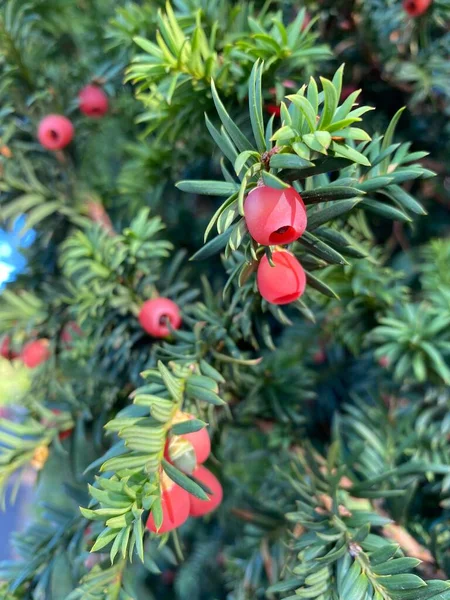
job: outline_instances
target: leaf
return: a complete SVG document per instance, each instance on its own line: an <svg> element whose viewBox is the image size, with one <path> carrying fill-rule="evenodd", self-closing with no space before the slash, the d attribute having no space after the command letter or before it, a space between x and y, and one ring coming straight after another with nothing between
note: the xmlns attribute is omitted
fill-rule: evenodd
<svg viewBox="0 0 450 600"><path fill-rule="evenodd" d="M405 107L401 107L397 112L392 119L387 129L383 139L381 147L381 151L386 150L392 143L396 127L399 120L401 116L405 109ZM388 157L381 162L380 172L383 173L387 172L390 162Z"/></svg>
<svg viewBox="0 0 450 600"><path fill-rule="evenodd" d="M313 167L314 163L302 158L295 154L279 153L273 155L270 160L270 168L287 169L301 169L307 167Z"/></svg>
<svg viewBox="0 0 450 600"><path fill-rule="evenodd" d="M197 432L206 427L206 422L196 419L188 419L180 423L174 424L171 428L171 433L174 435L181 435L189 433Z"/></svg>
<svg viewBox="0 0 450 600"><path fill-rule="evenodd" d="M225 129L239 151L240 152L247 150L256 150L246 136L241 132L229 115L219 97L213 79L211 82L211 88L213 99L216 109Z"/></svg>
<svg viewBox="0 0 450 600"><path fill-rule="evenodd" d="M330 264L339 264L343 265L348 264L344 257L336 251L316 237L307 231L297 241L304 246L309 252L321 258Z"/></svg>
<svg viewBox="0 0 450 600"><path fill-rule="evenodd" d="M360 203L360 207L388 219L397 220L404 222L412 222L409 216L397 209L391 206L369 198L363 198L362 202Z"/></svg>
<svg viewBox="0 0 450 600"><path fill-rule="evenodd" d="M189 193L195 194L217 196L230 196L237 192L239 188L239 184L232 184L228 182L219 181L183 180L176 183L176 187L182 191Z"/></svg>
<svg viewBox="0 0 450 600"><path fill-rule="evenodd" d="M335 185L331 185L321 188L317 188L313 190L309 190L301 193L301 197L306 205L312 204L335 201L346 199L353 199L357 198L359 200L362 195L365 195L357 188Z"/></svg>
<svg viewBox="0 0 450 600"><path fill-rule="evenodd" d="M339 299L339 297L330 287L310 273L305 270L308 285L315 289L319 292L331 298Z"/></svg>
<svg viewBox="0 0 450 600"><path fill-rule="evenodd" d="M311 132L315 131L316 127L316 114L312 106L308 100L303 95L298 94L286 96L300 111L301 111L305 118Z"/></svg>
<svg viewBox="0 0 450 600"><path fill-rule="evenodd" d="M290 187L288 183L284 182L283 180L272 174L266 171L262 171L261 175L265 185L278 189L284 189Z"/></svg>
<svg viewBox="0 0 450 600"><path fill-rule="evenodd" d="M327 79L320 77L321 82L323 87L324 95L324 105L321 117L319 123L319 129L326 129L332 121L334 115L337 108L338 102L338 95L336 89L332 83L332 82Z"/></svg>
<svg viewBox="0 0 450 600"><path fill-rule="evenodd" d="M249 111L253 134L256 141L257 147L260 153L264 152L266 149L266 144L264 132L264 126L262 106L262 101L261 80L264 63L260 63L257 59L252 69L249 84Z"/></svg>
<svg viewBox="0 0 450 600"><path fill-rule="evenodd" d="M362 154L353 148L347 145L333 141L330 146L330 149L338 156L344 157L351 161L361 165L370 167L370 163L368 159Z"/></svg>
<svg viewBox="0 0 450 600"><path fill-rule="evenodd" d="M201 500L209 500L209 498L205 491L195 481L175 467L166 460L162 458L162 466L164 470L169 477L173 481L195 497Z"/></svg>
<svg viewBox="0 0 450 600"><path fill-rule="evenodd" d="M226 231L214 238L208 242L193 255L189 260L194 261L204 260L216 254L225 248L232 233L234 227L230 227Z"/></svg>
<svg viewBox="0 0 450 600"><path fill-rule="evenodd" d="M355 198L353 199L342 200L331 203L324 208L308 214L307 225L308 231L312 231L325 223L338 217L348 212L361 202L361 198Z"/></svg>

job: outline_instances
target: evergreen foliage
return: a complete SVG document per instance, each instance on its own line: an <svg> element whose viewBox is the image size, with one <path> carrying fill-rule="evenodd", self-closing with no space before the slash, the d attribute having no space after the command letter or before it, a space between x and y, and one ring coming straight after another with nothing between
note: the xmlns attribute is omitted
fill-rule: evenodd
<svg viewBox="0 0 450 600"><path fill-rule="evenodd" d="M15 558L0 564L0 598L7 600L141 600L240 600L312 598L318 600L449 600L450 397L449 152L450 146L449 0L434 0L424 15L412 19L397 0L277 2L214 0L133 1L5 0L0 8L0 206L2 227L36 237L24 251L29 265L0 294L0 342L10 344L0 358L0 498L4 508L31 470L37 477L31 522L11 539ZM307 229L288 249L306 270L305 296L283 306L268 303L258 292L255 273L263 256L272 261L276 246L260 246L248 233L244 208L246 196L260 184L281 190L293 185L307 208ZM203 518L192 518L173 532L157 535L145 526L151 514L157 528L163 523L167 479L204 501L210 491L192 472L192 456L184 436L207 428L213 445L209 466L224 486L224 499L217 511ZM159 296L173 300L181 311L182 325L161 340L146 334L138 319L143 302ZM73 142L53 153L40 146L36 131L43 116L64 113L75 127ZM109 98L108 113L93 120L79 112L77 94L88 84L100 85ZM30 339L48 343L50 358L32 370L23 365L19 352Z"/></svg>

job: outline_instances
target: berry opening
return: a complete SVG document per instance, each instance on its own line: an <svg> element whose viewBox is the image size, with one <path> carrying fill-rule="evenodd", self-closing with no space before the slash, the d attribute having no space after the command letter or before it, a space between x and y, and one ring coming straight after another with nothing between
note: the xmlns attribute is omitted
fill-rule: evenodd
<svg viewBox="0 0 450 600"><path fill-rule="evenodd" d="M159 324L162 326L169 325L167 324L172 324L171 320L169 316L164 314L165 315L161 315L159 319Z"/></svg>
<svg viewBox="0 0 450 600"><path fill-rule="evenodd" d="M295 301L299 296L300 295L297 292L283 296L280 296L275 299L277 304L278 303L287 303L285 304Z"/></svg>
<svg viewBox="0 0 450 600"><path fill-rule="evenodd" d="M416 8L416 4L415 0L408 0L406 3L406 8L410 10L415 10Z"/></svg>
<svg viewBox="0 0 450 600"><path fill-rule="evenodd" d="M295 240L297 238L296 231L293 226L282 226L275 231L269 236L269 240L271 244L279 244L288 243Z"/></svg>
<svg viewBox="0 0 450 600"><path fill-rule="evenodd" d="M59 139L59 135L57 131L53 129L50 129L48 133L48 134L51 139L55 141Z"/></svg>

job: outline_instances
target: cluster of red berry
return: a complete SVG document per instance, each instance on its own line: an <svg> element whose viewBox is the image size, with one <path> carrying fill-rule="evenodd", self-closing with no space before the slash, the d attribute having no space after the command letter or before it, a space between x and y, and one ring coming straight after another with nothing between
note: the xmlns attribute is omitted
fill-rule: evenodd
<svg viewBox="0 0 450 600"><path fill-rule="evenodd" d="M168 532L182 525L190 516L195 517L203 516L215 510L221 503L223 496L222 486L213 473L202 465L210 455L211 445L208 431L204 428L199 431L172 437L166 445L165 457L170 461L170 445L180 438L189 443L193 451L195 459L195 467L192 472L193 477L208 489L208 500L201 500L193 496L180 486L174 482L163 472L161 482L162 524L158 531L152 513L149 517L146 526L150 531L161 534ZM193 416L185 413L178 413L176 420L180 422L193 418Z"/></svg>
<svg viewBox="0 0 450 600"><path fill-rule="evenodd" d="M0 345L0 356L9 360L20 359L26 367L31 369L35 368L42 363L48 360L50 356L50 343L48 339L42 338L30 341L25 344L19 353L13 351L11 347L11 340L9 336L5 336ZM61 342L67 346L71 344L72 338L72 333L80 334L81 330L75 322L69 322L64 327L61 333Z"/></svg>
<svg viewBox="0 0 450 600"><path fill-rule="evenodd" d="M258 265L257 280L258 289L262 297L270 303L279 305L293 302L303 294L306 284L306 276L302 266L292 253L278 246L284 244L289 244L300 238L306 229L307 219L306 209L300 194L292 187L278 189L262 185L253 189L248 195L244 204L244 214L247 227L252 238L258 243L265 246L277 246L272 253L273 267L265 254Z"/></svg>
<svg viewBox="0 0 450 600"><path fill-rule="evenodd" d="M53 151L60 150L67 146L73 138L74 132L74 127L71 121L67 117L57 114L49 114L40 121L38 128L38 138L42 146ZM93 118L101 118L108 110L108 97L101 87L91 84L82 89L78 97L80 111L87 116Z"/></svg>

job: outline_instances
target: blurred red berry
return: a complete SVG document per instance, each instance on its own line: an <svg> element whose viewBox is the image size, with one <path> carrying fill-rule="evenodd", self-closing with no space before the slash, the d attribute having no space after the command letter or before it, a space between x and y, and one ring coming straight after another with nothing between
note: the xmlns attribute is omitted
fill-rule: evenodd
<svg viewBox="0 0 450 600"><path fill-rule="evenodd" d="M205 515L213 511L221 504L223 497L223 489L218 479L208 469L203 466L198 466L192 476L197 479L209 489L211 493L208 500L201 500L191 495L190 498L190 516L197 517Z"/></svg>
<svg viewBox="0 0 450 600"><path fill-rule="evenodd" d="M152 513L148 518L146 526L151 532L162 534L170 531L182 525L187 519L189 515L190 505L190 498L189 493L178 485L172 482L170 486L163 490L161 499L162 505L162 511L163 515L162 524L159 530L157 530Z"/></svg>
<svg viewBox="0 0 450 600"><path fill-rule="evenodd" d="M18 357L19 355L11 350L11 341L9 336L5 336L2 341L0 345L0 356L1 356L9 360L12 360Z"/></svg>
<svg viewBox="0 0 450 600"><path fill-rule="evenodd" d="M319 365L323 364L326 360L326 354L324 350L320 349L313 354L313 360L314 364Z"/></svg>
<svg viewBox="0 0 450 600"><path fill-rule="evenodd" d="M275 104L266 104L265 107L266 112L271 115L274 115L278 117L280 116L281 110L280 106L279 106Z"/></svg>
<svg viewBox="0 0 450 600"><path fill-rule="evenodd" d="M73 338L73 333L76 336L80 336L83 332L75 321L71 321L66 323L63 328L61 334L60 339L66 346L70 346Z"/></svg>
<svg viewBox="0 0 450 600"><path fill-rule="evenodd" d="M341 96L341 101L343 101L347 99L350 95L358 89L355 85L351 84L347 84L342 87Z"/></svg>
<svg viewBox="0 0 450 600"><path fill-rule="evenodd" d="M23 348L20 356L24 364L29 368L34 368L46 361L47 361L50 356L49 343L48 339L39 339L27 343Z"/></svg>
<svg viewBox="0 0 450 600"><path fill-rule="evenodd" d="M171 569L166 569L168 570L163 571L161 575L161 578L164 584L168 586L172 585L175 579L175 571Z"/></svg>
<svg viewBox="0 0 450 600"><path fill-rule="evenodd" d="M80 91L78 98L80 111L91 118L101 118L107 113L109 104L107 95L102 88L96 85L88 85Z"/></svg>
<svg viewBox="0 0 450 600"><path fill-rule="evenodd" d="M259 291L262 297L270 303L280 305L287 304L296 300L304 293L306 282L306 275L301 265L295 257L290 253L286 251L276 251L272 253L272 259L275 266L271 266L266 255L263 256L260 262L257 274L257 283Z"/></svg>
<svg viewBox="0 0 450 600"><path fill-rule="evenodd" d="M38 138L41 145L50 150L59 150L67 146L72 140L74 133L74 127L70 120L66 116L55 114L50 114L43 118L39 124L38 129Z"/></svg>
<svg viewBox="0 0 450 600"><path fill-rule="evenodd" d="M144 302L139 313L139 321L143 329L148 333L154 337L161 338L167 337L170 333L168 321L173 329L178 329L182 323L180 311L176 303L169 299L161 297Z"/></svg>
<svg viewBox="0 0 450 600"><path fill-rule="evenodd" d="M420 16L425 13L431 4L432 0L403 0L403 7L405 11L408 15L412 17L416 17Z"/></svg>
<svg viewBox="0 0 450 600"><path fill-rule="evenodd" d="M386 369L387 368L389 367L390 363L389 358L386 356L381 356L378 361L379 366Z"/></svg>
<svg viewBox="0 0 450 600"><path fill-rule="evenodd" d="M303 31L307 28L311 21L311 17L309 13L307 12L306 11L305 16L301 27L301 31Z"/></svg>
<svg viewBox="0 0 450 600"><path fill-rule="evenodd" d="M307 216L305 206L300 195L293 187L278 189L263 185L252 189L245 200L244 209L244 215L249 232L253 239L262 245L270 245L287 244L296 240L304 233L307 223Z"/></svg>

